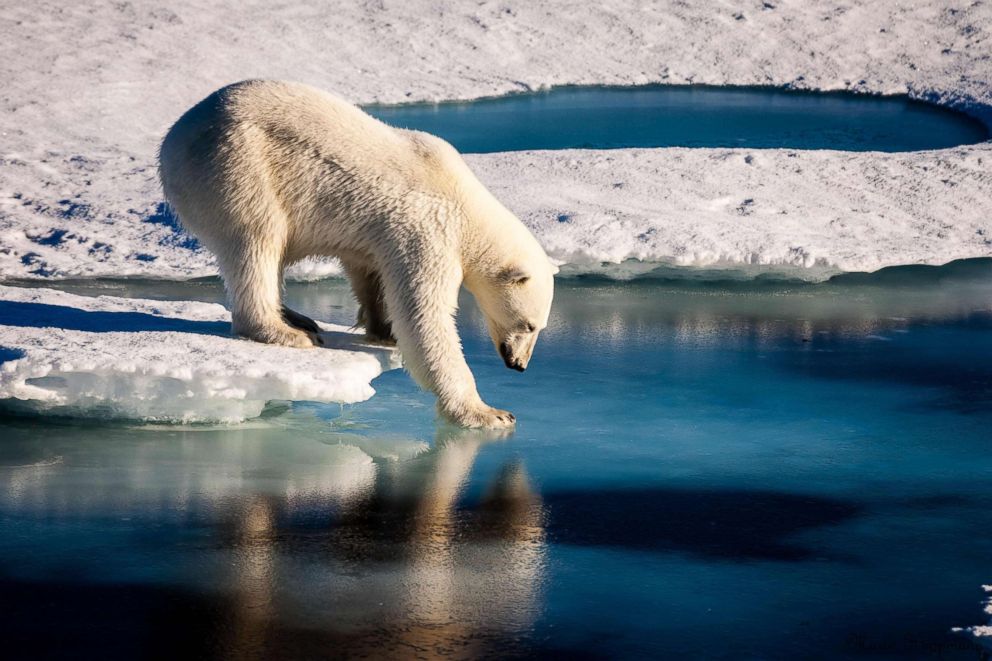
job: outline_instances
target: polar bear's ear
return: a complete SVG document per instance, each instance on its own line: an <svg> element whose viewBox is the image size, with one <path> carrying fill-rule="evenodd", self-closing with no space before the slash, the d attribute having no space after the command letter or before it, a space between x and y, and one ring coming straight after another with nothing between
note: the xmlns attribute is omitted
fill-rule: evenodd
<svg viewBox="0 0 992 661"><path fill-rule="evenodd" d="M530 277L529 273L518 267L514 267L510 266L500 272L499 277L500 282L507 284L524 284Z"/></svg>

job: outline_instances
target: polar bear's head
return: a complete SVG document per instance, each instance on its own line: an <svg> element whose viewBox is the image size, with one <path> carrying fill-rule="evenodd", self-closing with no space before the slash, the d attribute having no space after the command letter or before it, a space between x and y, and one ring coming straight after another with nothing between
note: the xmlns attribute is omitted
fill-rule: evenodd
<svg viewBox="0 0 992 661"><path fill-rule="evenodd" d="M507 367L520 371L525 370L531 358L539 333L547 326L553 296L554 276L558 269L545 258L534 263L507 266L491 277L484 287L478 288L473 293L486 319L490 337Z"/></svg>

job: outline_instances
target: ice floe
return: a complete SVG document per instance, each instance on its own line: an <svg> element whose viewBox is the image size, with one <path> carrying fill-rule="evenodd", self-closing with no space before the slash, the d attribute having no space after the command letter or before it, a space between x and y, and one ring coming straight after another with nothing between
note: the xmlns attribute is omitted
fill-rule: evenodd
<svg viewBox="0 0 992 661"><path fill-rule="evenodd" d="M304 350L265 345L229 337L229 314L220 304L81 296L55 290L0 286L0 399L4 408L49 414L180 422L235 422L258 416L269 401L283 400L352 403L365 400L375 394L370 382L384 370L399 366L395 351L363 343L362 336L341 326L321 323L326 347Z"/></svg>
<svg viewBox="0 0 992 661"><path fill-rule="evenodd" d="M562 0L523 4L427 2L322 7L251 2L210 4L180 0L165 7L145 2L70 5L49 1L11 5L0 18L0 70L5 84L0 106L0 277L141 276L182 279L215 273L212 257L179 231L162 201L155 171L156 147L169 125L190 105L223 84L250 77L296 79L334 91L355 102L392 102L470 98L570 84L690 83L780 86L887 94L902 93L960 109L992 124L992 4L847 0L838 3L754 2L731 6L666 1L648 4L623 0L576 4ZM963 148L895 155L727 150L681 150L500 154L471 159L481 176L535 230L553 254L579 272L633 259L683 265L798 265L814 277L823 270L864 270L886 265L991 256L989 212L992 207L992 143ZM308 263L292 271L296 277L315 278L337 273L334 264Z"/></svg>

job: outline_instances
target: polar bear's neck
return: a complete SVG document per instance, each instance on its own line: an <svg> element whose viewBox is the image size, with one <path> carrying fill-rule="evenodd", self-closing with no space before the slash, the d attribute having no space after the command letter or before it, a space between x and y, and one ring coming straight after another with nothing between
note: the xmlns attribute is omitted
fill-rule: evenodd
<svg viewBox="0 0 992 661"><path fill-rule="evenodd" d="M521 261L531 264L538 254L545 260L543 251L531 233L522 222L476 181L473 185L462 186L461 207L464 216L460 242L461 260L466 282L476 277L489 278L503 271L511 263Z"/></svg>

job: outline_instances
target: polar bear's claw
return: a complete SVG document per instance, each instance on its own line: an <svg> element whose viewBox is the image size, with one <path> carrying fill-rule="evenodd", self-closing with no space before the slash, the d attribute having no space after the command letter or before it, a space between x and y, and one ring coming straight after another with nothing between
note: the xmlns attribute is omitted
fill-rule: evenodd
<svg viewBox="0 0 992 661"><path fill-rule="evenodd" d="M314 320L290 309L284 305L281 310L283 320L288 324L296 328L312 334L316 334L320 332L320 328Z"/></svg>
<svg viewBox="0 0 992 661"><path fill-rule="evenodd" d="M469 411L454 420L464 427L472 428L493 429L504 429L513 427L515 424L515 416L508 411L498 409L486 406Z"/></svg>

